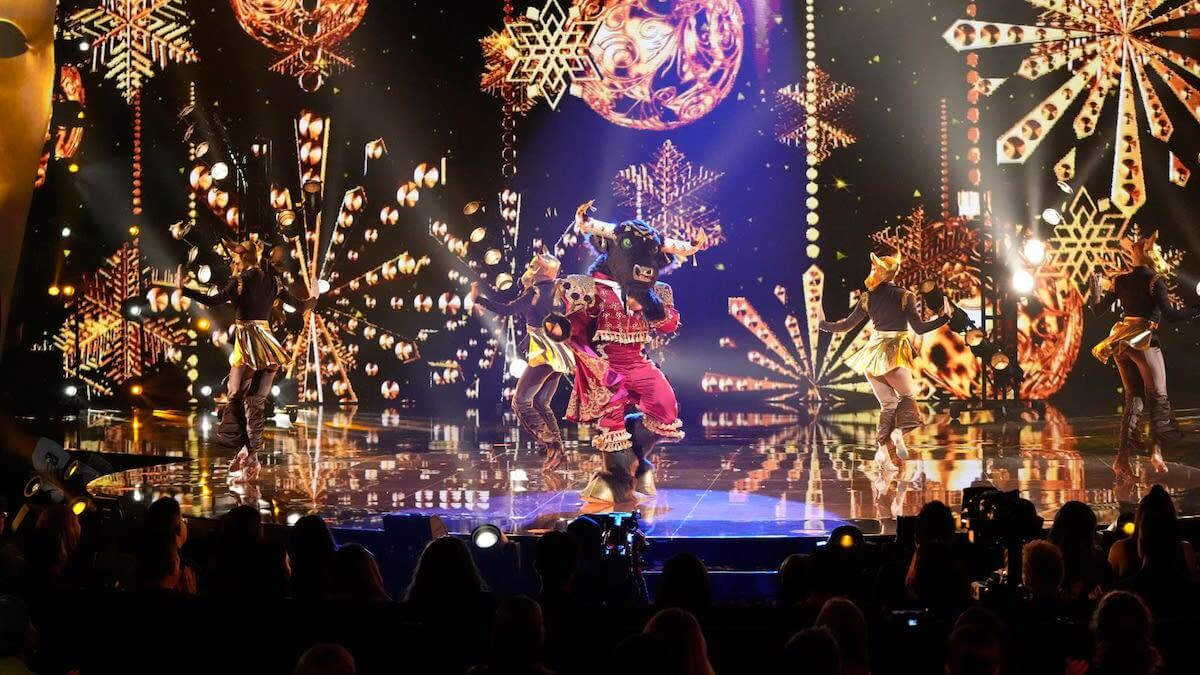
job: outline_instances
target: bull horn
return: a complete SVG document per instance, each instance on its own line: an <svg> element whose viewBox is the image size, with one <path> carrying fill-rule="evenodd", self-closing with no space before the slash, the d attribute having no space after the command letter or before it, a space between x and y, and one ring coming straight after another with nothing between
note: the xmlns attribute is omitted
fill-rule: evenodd
<svg viewBox="0 0 1200 675"><path fill-rule="evenodd" d="M662 249L665 253L681 257L689 257L707 248L707 234L701 230L696 241L688 241L672 238L665 238Z"/></svg>
<svg viewBox="0 0 1200 675"><path fill-rule="evenodd" d="M588 211L592 209L593 200L581 205L577 210L575 223L580 232L584 234L612 240L615 239L615 234L616 224L598 220L588 215Z"/></svg>

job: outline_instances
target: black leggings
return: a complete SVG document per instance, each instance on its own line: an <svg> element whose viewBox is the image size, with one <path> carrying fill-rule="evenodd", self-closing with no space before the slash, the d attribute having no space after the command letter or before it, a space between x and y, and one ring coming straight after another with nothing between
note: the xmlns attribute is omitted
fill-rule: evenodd
<svg viewBox="0 0 1200 675"><path fill-rule="evenodd" d="M512 402L513 409L521 425L542 444L548 445L561 443L561 436L556 417L552 409L551 404L561 378L561 373L554 371L552 367L546 364L528 367L518 380Z"/></svg>

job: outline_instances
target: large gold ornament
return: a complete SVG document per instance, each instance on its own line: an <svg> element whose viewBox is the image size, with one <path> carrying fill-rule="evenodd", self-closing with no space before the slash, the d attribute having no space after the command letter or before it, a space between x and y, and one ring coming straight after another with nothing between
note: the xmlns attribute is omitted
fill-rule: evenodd
<svg viewBox="0 0 1200 675"><path fill-rule="evenodd" d="M933 221L926 220L924 207L917 207L900 225L888 227L871 235L871 240L899 253L903 261L895 279L895 284L912 289L918 288L926 281L934 281L953 300L967 297L978 290L977 271L971 263L971 255L979 239L979 231L969 226L963 219L956 217Z"/></svg>
<svg viewBox="0 0 1200 675"><path fill-rule="evenodd" d="M1186 108L1194 111L1199 92L1179 71L1200 79L1200 61L1170 48L1198 35L1193 28L1167 28L1179 21L1200 17L1200 3L1189 0L1165 12L1161 1L1131 0L1026 0L1043 12L1036 25L1018 25L975 20L959 20L946 31L943 38L958 51L1017 45L1031 45L1030 55L1020 63L1017 73L1030 81L1065 68L1072 76L997 139L997 158L1000 163L1024 163L1082 95L1084 103L1072 122L1078 139L1094 134L1109 96L1117 99L1116 128L1112 143L1115 149L1110 199L1121 212L1133 213L1147 201L1140 134L1142 123L1137 105L1140 99L1150 134L1164 143L1171 138L1174 126L1153 85L1148 71L1152 71Z"/></svg>
<svg viewBox="0 0 1200 675"><path fill-rule="evenodd" d="M230 0L236 18L245 31L265 46L284 56L270 67L271 71L296 78L300 87L309 92L319 90L326 78L354 67L352 60L336 51L337 46L357 29L367 10L370 0Z"/></svg>
<svg viewBox="0 0 1200 675"><path fill-rule="evenodd" d="M150 79L170 62L190 63L200 60L188 39L191 19L182 7L180 0L102 0L98 7L79 10L70 16L69 34L90 38L94 69L105 68L105 79L114 79L128 102L132 102L146 81Z"/></svg>
<svg viewBox="0 0 1200 675"><path fill-rule="evenodd" d="M744 17L736 0L681 0L671 3L656 3L646 0L578 0L582 16L599 20L600 25L591 47L591 54L599 72L598 80L582 82L582 96L589 106L612 123L635 129L668 130L695 122L709 113L730 93L741 65L744 40Z"/></svg>
<svg viewBox="0 0 1200 675"><path fill-rule="evenodd" d="M15 279L35 176L50 120L52 92L55 72L54 33L55 0L0 0L0 138L0 203L0 235L4 243L0 248L0 341L2 341L10 307L9 298Z"/></svg>
<svg viewBox="0 0 1200 675"><path fill-rule="evenodd" d="M1061 390L1077 358L1083 334L1083 298L1079 291L1047 265L1038 274L1032 311L1027 305L1020 308L1017 321L1018 363L1025 374L1020 389L1021 397L1025 399L1046 399ZM918 367L940 389L958 398L978 397L981 393L979 374L980 362L961 335L943 327L922 337ZM978 294L957 303L968 312L979 310L980 298Z"/></svg>

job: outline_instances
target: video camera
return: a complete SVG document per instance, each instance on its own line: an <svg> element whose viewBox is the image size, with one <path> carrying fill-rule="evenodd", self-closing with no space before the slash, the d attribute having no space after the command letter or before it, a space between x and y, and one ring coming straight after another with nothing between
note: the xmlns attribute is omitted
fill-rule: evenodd
<svg viewBox="0 0 1200 675"><path fill-rule="evenodd" d="M993 592L1002 585L1013 589L1021 583L1022 546L1040 536L1044 521L1030 501L1022 498L1016 490L1004 492L990 485L965 488L963 496L962 519L971 536L971 541L984 550L984 567L991 571L1005 566L1005 574L993 574L984 585L982 592Z"/></svg>

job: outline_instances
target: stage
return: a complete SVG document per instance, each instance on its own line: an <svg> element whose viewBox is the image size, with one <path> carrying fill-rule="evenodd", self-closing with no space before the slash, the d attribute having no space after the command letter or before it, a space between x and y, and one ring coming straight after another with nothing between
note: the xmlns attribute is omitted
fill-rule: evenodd
<svg viewBox="0 0 1200 675"><path fill-rule="evenodd" d="M915 515L923 503L936 498L958 507L963 489L983 478L1002 490L1019 489L1049 522L1064 501L1088 502L1105 525L1132 508L1152 483L1163 483L1173 494L1182 515L1200 515L1197 410L1179 411L1186 438L1168 454L1169 473L1155 475L1147 462L1136 462L1137 481L1116 486L1111 467L1117 416L1068 418L1050 407L1041 420L958 424L929 412L930 423L909 435L913 454L902 476L881 474L873 457L874 412L820 412L813 418L791 414L705 413L681 443L656 454L658 495L617 509L640 509L645 533L655 538L778 537L821 535L849 521L868 534L895 532L897 515ZM338 528L380 529L385 513L438 514L452 533L466 533L487 522L513 534L535 534L559 527L582 513L607 509L582 503L577 493L599 466L598 455L570 424L565 468L543 474L540 456L511 427L411 418L395 412L300 410L293 423L286 414L277 415L259 481L249 488L229 483L225 468L230 456L205 440L216 421L210 412L135 411L131 413L88 412L68 436L68 443L86 450L170 456L172 463L101 477L90 485L94 496L117 498L131 513L161 495L175 495L188 518L215 518L243 502L257 505L268 520L282 524L316 512Z"/></svg>

